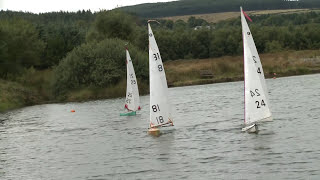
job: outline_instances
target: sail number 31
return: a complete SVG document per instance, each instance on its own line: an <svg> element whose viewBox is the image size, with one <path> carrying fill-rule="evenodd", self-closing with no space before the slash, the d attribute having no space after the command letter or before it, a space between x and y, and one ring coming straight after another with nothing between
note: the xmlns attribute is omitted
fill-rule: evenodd
<svg viewBox="0 0 320 180"><path fill-rule="evenodd" d="M156 53L154 54L153 55L156 62L159 58L160 61L160 54L158 53Z"/></svg>

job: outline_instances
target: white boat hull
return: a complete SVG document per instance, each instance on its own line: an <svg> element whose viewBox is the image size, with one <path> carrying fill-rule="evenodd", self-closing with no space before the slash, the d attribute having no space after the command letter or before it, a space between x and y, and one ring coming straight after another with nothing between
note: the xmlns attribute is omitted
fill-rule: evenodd
<svg viewBox="0 0 320 180"><path fill-rule="evenodd" d="M259 132L258 131L258 125L256 124L252 124L252 125L244 127L243 129L242 127L242 132L255 133Z"/></svg>
<svg viewBox="0 0 320 180"><path fill-rule="evenodd" d="M162 126L148 129L148 134L154 136L158 137L159 136L165 134L171 133L175 130L174 126L160 127Z"/></svg>

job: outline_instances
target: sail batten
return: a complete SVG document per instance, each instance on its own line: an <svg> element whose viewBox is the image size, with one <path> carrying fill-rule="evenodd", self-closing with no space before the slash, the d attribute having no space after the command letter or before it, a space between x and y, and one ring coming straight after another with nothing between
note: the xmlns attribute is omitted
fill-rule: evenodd
<svg viewBox="0 0 320 180"><path fill-rule="evenodd" d="M245 79L244 84L244 92L245 106L244 110L245 118L245 124L251 124L258 121L271 117L271 113L269 107L269 103L267 95L268 91L266 86L264 74L262 66L259 55L256 48L251 32L245 18L244 11L240 7L241 15L241 20L243 37L244 59L244 75Z"/></svg>
<svg viewBox="0 0 320 180"><path fill-rule="evenodd" d="M149 44L149 67L150 89L150 127L157 127L170 124L173 125L171 115L171 108L170 103L168 99L168 89L166 77L164 68L161 56L153 33L150 25L148 22Z"/></svg>

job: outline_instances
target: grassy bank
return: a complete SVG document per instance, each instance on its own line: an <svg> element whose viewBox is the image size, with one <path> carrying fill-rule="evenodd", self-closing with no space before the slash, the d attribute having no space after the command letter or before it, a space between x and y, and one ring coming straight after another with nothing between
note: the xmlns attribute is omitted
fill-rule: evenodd
<svg viewBox="0 0 320 180"><path fill-rule="evenodd" d="M14 77L8 78L11 80L6 80L0 79L0 112L21 107L38 104L49 103L53 101L53 97L51 89L52 72L50 69L42 71L37 71L33 68L25 70L25 72L18 77Z"/></svg>
<svg viewBox="0 0 320 180"><path fill-rule="evenodd" d="M126 97L126 80L124 79L114 86L106 88L86 88L78 89L68 92L67 94L55 97L52 93L52 88L49 81L39 81L32 84L29 83L28 85L22 82L16 82L5 80L0 79L0 112L3 112L9 110L32 105L48 103L71 102L78 102L92 100L113 98L122 97ZM138 79L139 85L139 91L141 95L147 94L149 91L149 85ZM41 79L47 77L44 72L37 72L38 76L33 77ZM52 73L50 70L50 74Z"/></svg>
<svg viewBox="0 0 320 180"><path fill-rule="evenodd" d="M0 112L16 108L32 105L45 103L60 102L85 101L91 100L124 97L126 90L126 80L124 79L114 86L106 88L84 88L73 90L62 96L56 97L53 95L51 82L52 76L52 70L41 71L37 71L30 69L14 82L10 81L0 80ZM165 66L168 83L170 87L193 85L208 84L212 83L238 81L243 80L243 56L226 56L219 58L195 60L181 60L165 62ZM274 73L277 73L276 77L298 75L316 73L320 73L320 50L309 50L305 51L291 51L260 55L266 78L274 77ZM139 84L139 91L141 95L149 93L148 80L138 80Z"/></svg>
<svg viewBox="0 0 320 180"><path fill-rule="evenodd" d="M223 12L221 13L215 13L201 14L189 15L179 16L165 17L161 19L163 19L175 21L180 20L187 22L189 18L193 16L194 17L198 18L203 19L210 23L216 23L220 21L226 20L239 17L241 13L237 12ZM309 12L312 10L308 9L285 9L283 10L269 10L249 11L245 11L250 15L254 15L273 14L283 14L300 13L304 13ZM319 11L313 9L312 11Z"/></svg>
<svg viewBox="0 0 320 180"><path fill-rule="evenodd" d="M195 60L182 60L166 62L165 65L168 82L169 86L178 86L195 85L212 83L236 81L243 80L243 56L225 56L225 57L209 59ZM268 78L273 77L275 72L277 77L307 74L316 73L320 73L320 50L308 50L306 51L290 51L268 54L261 54L260 57L262 62L265 75Z"/></svg>
<svg viewBox="0 0 320 180"><path fill-rule="evenodd" d="M43 97L38 93L38 91L33 88L24 87L22 84L15 82L0 80L0 112L7 110L21 107L36 104L38 104L44 101Z"/></svg>
<svg viewBox="0 0 320 180"><path fill-rule="evenodd" d="M119 82L119 83L112 87L106 88L85 88L72 91L68 93L62 98L60 97L59 101L73 102L74 101L83 101L92 100L105 99L121 97L125 97L126 95L126 78ZM149 92L149 88L148 84L147 84L142 81L138 79L138 86L140 95L148 94Z"/></svg>

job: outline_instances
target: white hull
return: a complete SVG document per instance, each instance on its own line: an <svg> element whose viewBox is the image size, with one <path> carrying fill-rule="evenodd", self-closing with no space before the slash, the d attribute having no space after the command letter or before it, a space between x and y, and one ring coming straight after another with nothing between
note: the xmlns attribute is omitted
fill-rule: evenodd
<svg viewBox="0 0 320 180"><path fill-rule="evenodd" d="M255 133L259 132L258 131L258 125L256 124L252 124L252 125L244 127L243 129L242 127L242 132Z"/></svg>
<svg viewBox="0 0 320 180"><path fill-rule="evenodd" d="M162 135L166 134L171 133L175 130L174 126L169 126L163 127L159 126L161 127L149 128L148 130L148 134L153 136L160 137L158 136Z"/></svg>

